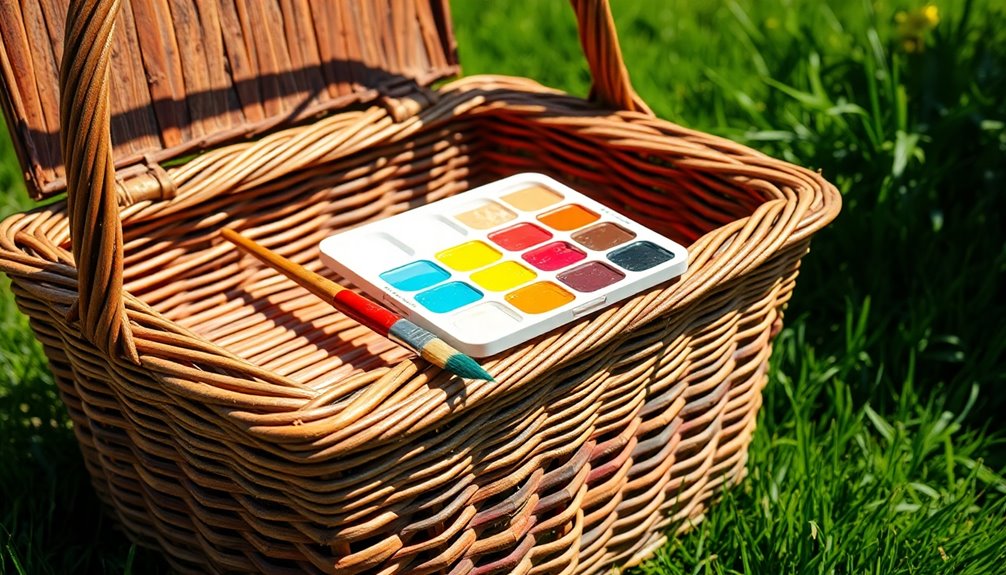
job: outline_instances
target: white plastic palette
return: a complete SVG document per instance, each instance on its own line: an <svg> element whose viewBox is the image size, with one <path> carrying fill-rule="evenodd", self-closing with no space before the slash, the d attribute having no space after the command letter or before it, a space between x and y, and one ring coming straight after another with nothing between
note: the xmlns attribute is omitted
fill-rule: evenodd
<svg viewBox="0 0 1006 575"><path fill-rule="evenodd" d="M688 252L680 245L611 210L563 184L541 174L520 174L325 239L319 245L324 263L412 321L432 331L460 351L475 357L490 356L685 273Z"/></svg>

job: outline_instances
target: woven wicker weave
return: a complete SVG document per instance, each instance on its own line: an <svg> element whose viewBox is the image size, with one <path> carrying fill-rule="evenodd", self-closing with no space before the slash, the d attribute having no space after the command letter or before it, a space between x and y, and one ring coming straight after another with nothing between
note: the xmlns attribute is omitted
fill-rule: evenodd
<svg viewBox="0 0 1006 575"><path fill-rule="evenodd" d="M48 165L22 140L26 172L38 191L58 191L65 181L69 199L6 219L0 227L0 268L12 278L15 297L45 349L98 493L133 540L162 550L177 571L300 573L598 573L640 561L673 530L699 518L717 489L742 477L773 339L811 236L839 212L839 195L822 177L736 144L655 119L629 86L606 0L574 0L584 49L594 77L593 104L514 77L471 77L437 90L366 91L316 107L315 112L359 104L304 125L304 114L284 112L239 121L264 137L222 146L241 130L154 142L160 157L108 136L123 102L108 104L110 37L118 0L73 1L62 51L60 126L65 171L53 151ZM318 272L317 243L340 228L387 216L523 170L547 173L690 247L690 268L686 276L485 362L498 383L452 379L352 321L215 237L227 225ZM369 2L401 39L411 23L424 20L430 44L448 47L418 82L423 85L453 65L447 11L438 2ZM22 14L2 14L7 84L49 77L18 56L11 30L32 16L25 7ZM52 105L28 102L21 84L6 87L6 105L17 134L25 134L21 111L37 107L53 126ZM192 2L134 0L128 5L175 16L179 31L192 22L178 18ZM157 161L196 149L209 150L179 167L161 168ZM289 19L309 3L290 0L268 5ZM114 162L123 165L132 178L114 181ZM43 1L50 25L61 9Z"/></svg>

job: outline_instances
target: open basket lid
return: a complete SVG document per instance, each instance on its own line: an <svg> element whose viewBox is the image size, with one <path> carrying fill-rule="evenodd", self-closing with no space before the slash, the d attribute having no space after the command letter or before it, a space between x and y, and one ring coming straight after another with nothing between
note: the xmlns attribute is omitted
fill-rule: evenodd
<svg viewBox="0 0 1006 575"><path fill-rule="evenodd" d="M457 57L447 0L123 0L113 38L111 65L111 133L116 168L120 174L145 163L158 163L280 128L337 109L414 89L458 73ZM0 3L0 47L3 107L31 196L38 199L58 194L66 188L60 150L58 76L63 47L64 24L69 0L24 0Z"/></svg>

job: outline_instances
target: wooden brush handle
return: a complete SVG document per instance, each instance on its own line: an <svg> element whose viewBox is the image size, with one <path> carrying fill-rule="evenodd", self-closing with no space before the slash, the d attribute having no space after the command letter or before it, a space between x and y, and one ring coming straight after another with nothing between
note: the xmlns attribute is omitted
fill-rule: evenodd
<svg viewBox="0 0 1006 575"><path fill-rule="evenodd" d="M390 328L400 317L382 306L298 264L271 251L254 241L230 229L221 230L222 236L243 250L319 297L330 303L353 320L383 335L387 335Z"/></svg>
<svg viewBox="0 0 1006 575"><path fill-rule="evenodd" d="M338 284L275 253L254 241L230 229L226 228L220 231L222 236L272 268L281 272L299 285L328 301L333 300L337 294L346 289Z"/></svg>

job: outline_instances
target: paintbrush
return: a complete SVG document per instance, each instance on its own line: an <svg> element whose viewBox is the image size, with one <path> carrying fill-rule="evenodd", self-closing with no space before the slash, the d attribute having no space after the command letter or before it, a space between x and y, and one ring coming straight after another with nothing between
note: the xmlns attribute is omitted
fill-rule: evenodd
<svg viewBox="0 0 1006 575"><path fill-rule="evenodd" d="M332 305L341 312L361 324L417 353L420 357L452 373L465 378L495 381L475 360L453 348L434 334L392 311L350 290L275 253L230 229L224 229L220 231L224 238Z"/></svg>

